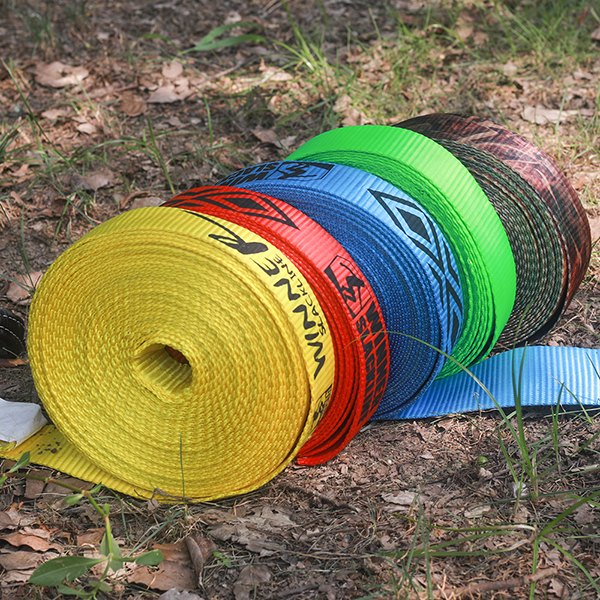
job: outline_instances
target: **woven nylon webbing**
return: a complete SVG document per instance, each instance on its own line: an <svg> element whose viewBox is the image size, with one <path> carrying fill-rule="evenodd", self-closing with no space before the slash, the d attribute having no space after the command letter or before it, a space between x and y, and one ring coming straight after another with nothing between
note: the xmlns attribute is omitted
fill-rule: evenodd
<svg viewBox="0 0 600 600"><path fill-rule="evenodd" d="M462 334L453 352L453 357L462 364L469 365L485 357L491 350L508 320L515 300L516 280L515 264L507 236L500 220L484 193L467 169L448 151L425 136L401 128L380 126L354 126L328 131L311 139L294 152L287 160L321 160L360 168L387 180L419 202L437 223L451 246L459 270L464 300L464 318ZM455 364L449 361L442 373L447 375L457 371Z"/></svg>
<svg viewBox="0 0 600 600"><path fill-rule="evenodd" d="M407 334L450 353L461 331L462 297L456 264L443 235L429 215L411 198L382 179L359 169L326 163L283 161L254 166L234 173L219 183L255 190L283 200L306 213L337 239L357 263L373 287L381 306L387 330ZM375 415L391 418L420 394L440 371L445 361L444 356L422 344L402 335L390 336L390 373L388 387Z"/></svg>

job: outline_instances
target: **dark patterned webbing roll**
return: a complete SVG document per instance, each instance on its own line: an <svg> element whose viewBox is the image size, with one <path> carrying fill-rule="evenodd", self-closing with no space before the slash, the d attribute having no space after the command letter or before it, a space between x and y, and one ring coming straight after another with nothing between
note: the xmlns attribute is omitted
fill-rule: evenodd
<svg viewBox="0 0 600 600"><path fill-rule="evenodd" d="M455 155L471 172L493 204L504 224L514 254L517 271L517 297L514 309L499 341L509 344L535 341L547 333L561 317L582 280L590 260L591 238L587 217L576 192L551 158L531 142L503 126L479 117L450 114L431 114L404 121L397 126L420 133L439 143Z"/></svg>

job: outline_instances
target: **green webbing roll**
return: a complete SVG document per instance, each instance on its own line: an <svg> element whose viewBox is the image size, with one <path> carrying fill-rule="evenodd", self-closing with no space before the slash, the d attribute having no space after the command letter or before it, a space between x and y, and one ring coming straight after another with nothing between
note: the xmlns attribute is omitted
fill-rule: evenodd
<svg viewBox="0 0 600 600"><path fill-rule="evenodd" d="M464 309L463 329L451 356L464 365L470 365L484 358L491 350L507 322L515 300L516 284L515 263L506 233L496 212L471 174L450 152L426 137L408 130L383 126L356 126L333 130L312 138L292 154L287 160L304 160L328 162L350 166L370 172L388 181L405 192L423 206L437 223L451 246L459 269L463 293ZM449 361L442 371L442 376L456 372L460 369Z"/></svg>

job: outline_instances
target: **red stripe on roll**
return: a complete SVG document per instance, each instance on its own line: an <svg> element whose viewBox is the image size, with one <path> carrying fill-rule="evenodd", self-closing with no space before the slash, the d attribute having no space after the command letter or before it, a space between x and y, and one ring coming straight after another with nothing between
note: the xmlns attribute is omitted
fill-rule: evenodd
<svg viewBox="0 0 600 600"><path fill-rule="evenodd" d="M319 225L303 213L282 201L265 195L238 188L222 186L213 186L192 189L177 196L162 205L223 218L258 234L285 253L306 278L322 306L332 334L336 358L336 375L333 395L328 407L311 437L298 454L298 463L308 465L320 464L338 455L376 410L387 383L389 368L389 349L382 313L372 288L352 258L336 240ZM288 285L289 293L302 293L285 276L284 265L272 265L281 270L281 285Z"/></svg>

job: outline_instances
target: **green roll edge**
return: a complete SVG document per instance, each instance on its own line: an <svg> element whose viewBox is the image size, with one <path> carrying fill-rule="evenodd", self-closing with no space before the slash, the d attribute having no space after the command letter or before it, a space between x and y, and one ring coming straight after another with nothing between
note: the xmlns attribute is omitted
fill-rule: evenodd
<svg viewBox="0 0 600 600"><path fill-rule="evenodd" d="M516 272L514 259L506 232L495 210L482 190L468 170L448 151L439 144L418 133L389 126L367 125L347 127L328 131L309 140L285 159L327 162L358 168L382 178L405 192L426 209L443 232L453 252L459 271L463 295L464 313L461 333L451 356L462 365L467 367L485 358L493 348L509 318L515 301L516 287ZM448 361L438 377L445 377L461 370L454 362Z"/></svg>

